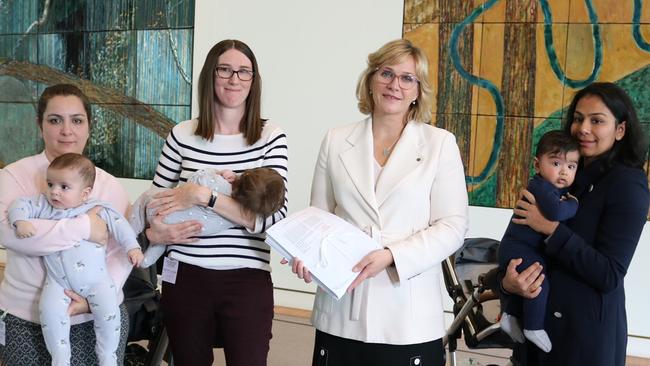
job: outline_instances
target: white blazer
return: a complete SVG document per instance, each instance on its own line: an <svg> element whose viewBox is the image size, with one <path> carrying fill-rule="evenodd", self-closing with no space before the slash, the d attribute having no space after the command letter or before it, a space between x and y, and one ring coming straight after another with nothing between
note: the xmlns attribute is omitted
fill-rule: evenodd
<svg viewBox="0 0 650 366"><path fill-rule="evenodd" d="M366 342L400 345L427 342L440 338L445 334L440 283L441 262L462 245L468 224L468 202L463 167L455 137L448 131L413 121L408 123L375 185L372 128L371 117L362 121L330 130L322 142L312 184L311 205L329 211L359 227L392 251L395 264L373 278L367 279L350 294L337 301L318 288L311 321L317 329L332 335Z"/></svg>

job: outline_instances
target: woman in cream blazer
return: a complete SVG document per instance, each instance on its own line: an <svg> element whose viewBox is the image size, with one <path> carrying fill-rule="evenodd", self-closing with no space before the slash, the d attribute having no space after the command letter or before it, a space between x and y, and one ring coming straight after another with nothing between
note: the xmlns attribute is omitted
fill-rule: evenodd
<svg viewBox="0 0 650 366"><path fill-rule="evenodd" d="M389 43L368 57L368 69L361 76L357 90L360 111L372 115L362 121L330 130L322 142L312 184L311 205L331 212L357 226L381 243L385 249L371 252L354 268L361 273L343 298L337 301L318 288L311 321L317 329L313 365L443 365L444 361L441 339L445 333L440 282L441 262L461 246L467 229L468 204L463 167L455 138L451 133L419 121L429 121L431 114L431 89L428 82L426 56L407 40L397 40ZM301 279L311 280L308 271L299 260L294 260L293 269Z"/></svg>

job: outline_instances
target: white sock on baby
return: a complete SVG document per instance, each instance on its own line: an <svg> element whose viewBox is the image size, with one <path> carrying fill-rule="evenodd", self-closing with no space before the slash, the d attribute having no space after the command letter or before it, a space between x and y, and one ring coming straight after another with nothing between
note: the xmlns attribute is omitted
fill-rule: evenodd
<svg viewBox="0 0 650 366"><path fill-rule="evenodd" d="M501 317L500 321L501 329L507 334L515 341L519 343L524 343L525 341L524 336L519 325L517 318L504 312Z"/></svg>
<svg viewBox="0 0 650 366"><path fill-rule="evenodd" d="M545 330L541 329L537 330L530 330L524 329L524 335L527 339L535 344L539 348L543 351L547 353L552 349L552 344Z"/></svg>

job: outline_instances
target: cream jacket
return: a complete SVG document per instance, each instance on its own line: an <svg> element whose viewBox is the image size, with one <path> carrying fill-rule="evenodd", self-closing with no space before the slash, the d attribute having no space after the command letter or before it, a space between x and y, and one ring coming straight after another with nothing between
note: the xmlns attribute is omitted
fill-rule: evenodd
<svg viewBox="0 0 650 366"><path fill-rule="evenodd" d="M462 245L468 224L468 204L464 173L459 151L453 134L424 123L408 122L375 186L372 129L372 119L368 118L360 122L329 130L322 143L312 183L311 205L329 211L359 227L392 251L395 265L365 281L350 294L337 301L321 290L317 291L312 318L313 325L319 330L336 336L368 342L400 345L427 342L440 338L445 334L440 281L441 262Z"/></svg>

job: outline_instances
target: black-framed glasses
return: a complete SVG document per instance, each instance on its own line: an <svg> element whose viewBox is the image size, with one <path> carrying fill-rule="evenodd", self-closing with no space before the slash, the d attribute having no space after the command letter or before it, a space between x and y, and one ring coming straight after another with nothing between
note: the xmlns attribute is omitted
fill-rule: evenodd
<svg viewBox="0 0 650 366"><path fill-rule="evenodd" d="M224 66L217 66L215 70L218 77L225 79L230 79L235 73L239 79L239 80L244 81L251 81L254 75L254 71L247 69L233 70L232 68Z"/></svg>
<svg viewBox="0 0 650 366"><path fill-rule="evenodd" d="M405 89L411 89L420 82L415 75L406 73L407 74L396 75L391 69L385 68L378 68L376 73L378 81L383 84L390 84L396 77L398 80L398 84L400 88Z"/></svg>

